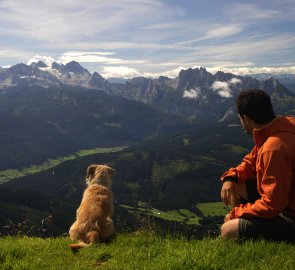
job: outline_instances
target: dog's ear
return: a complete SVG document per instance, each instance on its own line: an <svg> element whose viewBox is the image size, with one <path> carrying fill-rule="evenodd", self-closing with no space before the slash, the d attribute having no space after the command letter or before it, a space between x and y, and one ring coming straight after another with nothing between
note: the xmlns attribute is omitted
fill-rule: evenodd
<svg viewBox="0 0 295 270"><path fill-rule="evenodd" d="M115 174L115 170L113 168L109 167L109 173L112 178Z"/></svg>
<svg viewBox="0 0 295 270"><path fill-rule="evenodd" d="M87 168L86 177L86 181L87 183L94 177L97 166L98 165L93 164L91 165Z"/></svg>

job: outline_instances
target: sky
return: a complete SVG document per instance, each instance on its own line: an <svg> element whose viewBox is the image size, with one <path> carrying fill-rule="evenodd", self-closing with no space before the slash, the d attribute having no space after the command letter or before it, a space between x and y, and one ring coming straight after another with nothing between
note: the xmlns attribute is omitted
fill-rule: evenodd
<svg viewBox="0 0 295 270"><path fill-rule="evenodd" d="M153 77L165 76L176 77L181 69L203 67L213 74L219 70L240 75L262 73L285 74L283 73L295 74L295 0L289 0L149 0L7 0L0 0L0 66L4 68L20 63L28 64L40 60L51 66L52 62L63 64L75 60L92 73L96 71L106 78L115 77L130 78L138 76Z"/></svg>

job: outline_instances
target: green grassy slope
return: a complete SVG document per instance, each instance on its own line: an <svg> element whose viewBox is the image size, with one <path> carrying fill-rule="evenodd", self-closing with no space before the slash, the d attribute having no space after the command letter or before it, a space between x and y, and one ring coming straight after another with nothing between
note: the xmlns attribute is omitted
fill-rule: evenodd
<svg viewBox="0 0 295 270"><path fill-rule="evenodd" d="M139 269L177 269L181 270L206 269L245 269L249 270L254 269L295 269L295 246L291 244L262 241L253 242L249 241L242 243L206 238L202 240L190 240L179 237L168 236L164 238L150 232L137 232L132 234L118 234L110 243L84 248L74 255L67 246L71 242L69 238L53 238L45 239L21 237L10 237L0 238L0 261L1 269L28 270L50 269L57 270L61 269L65 270L92 269L132 270Z"/></svg>

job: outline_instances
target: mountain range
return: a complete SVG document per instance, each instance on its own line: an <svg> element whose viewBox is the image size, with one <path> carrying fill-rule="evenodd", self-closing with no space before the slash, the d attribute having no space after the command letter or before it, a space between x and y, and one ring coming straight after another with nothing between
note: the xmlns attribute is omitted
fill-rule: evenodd
<svg viewBox="0 0 295 270"><path fill-rule="evenodd" d="M81 87L93 90L101 90L113 96L118 96L137 101L149 105L158 110L168 114L177 115L193 121L208 120L224 120L232 114L234 109L234 99L242 89L253 88L258 88L263 89L269 93L274 100L283 99L295 96L293 92L289 90L276 79L273 77L267 79L259 80L250 76L244 77L219 71L215 74L211 74L204 68L200 68L181 70L178 77L173 79L162 76L156 79L141 77L134 78L129 80L124 83L111 83L96 72L92 74L86 69L82 67L79 63L72 61L65 65L54 62L51 67L42 62L34 63L30 65L20 64L0 70L0 89L7 89L14 86L28 87L39 86L47 89L68 86ZM288 111L282 111L283 114Z"/></svg>
<svg viewBox="0 0 295 270"><path fill-rule="evenodd" d="M260 80L264 80L270 78L270 77L274 77L280 81L280 83L281 83L294 93L295 93L295 74L276 74L266 73L262 73L260 74L256 74L248 75Z"/></svg>

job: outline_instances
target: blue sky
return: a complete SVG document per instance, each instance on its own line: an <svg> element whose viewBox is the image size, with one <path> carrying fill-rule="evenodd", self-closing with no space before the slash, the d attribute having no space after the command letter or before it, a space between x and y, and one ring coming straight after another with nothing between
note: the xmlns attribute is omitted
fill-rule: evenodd
<svg viewBox="0 0 295 270"><path fill-rule="evenodd" d="M265 72L295 74L295 0L259 0L255 1L235 0L127 0L0 0L0 66L5 67L17 64L41 60L49 64L54 61L64 64L73 60L77 61L91 72L96 71L105 77L125 77L146 76L157 77L161 75L172 77L177 76L180 69L201 66L214 73L218 70L233 72L240 75Z"/></svg>

